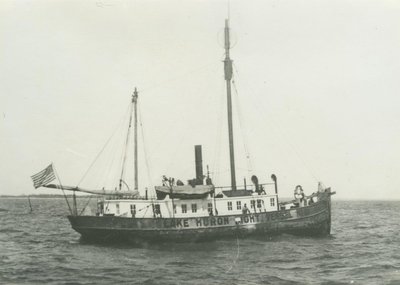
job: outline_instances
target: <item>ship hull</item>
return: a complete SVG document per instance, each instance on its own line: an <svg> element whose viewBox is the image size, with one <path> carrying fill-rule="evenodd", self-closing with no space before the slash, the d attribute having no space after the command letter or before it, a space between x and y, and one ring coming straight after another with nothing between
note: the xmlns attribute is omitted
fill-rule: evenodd
<svg viewBox="0 0 400 285"><path fill-rule="evenodd" d="M267 237L284 233L297 235L312 236L325 236L330 234L331 226L331 192L318 193L318 202L308 206L271 212L264 212L239 215L232 215L205 217L179 218L137 218L106 216L67 216L73 229L81 234L82 238L87 240L108 241L156 242L161 241L189 242L207 240L214 240L226 238Z"/></svg>

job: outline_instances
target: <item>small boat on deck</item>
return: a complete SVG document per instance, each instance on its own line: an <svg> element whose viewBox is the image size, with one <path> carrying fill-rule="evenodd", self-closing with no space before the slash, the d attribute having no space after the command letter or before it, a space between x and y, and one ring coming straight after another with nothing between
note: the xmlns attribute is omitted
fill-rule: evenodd
<svg viewBox="0 0 400 285"><path fill-rule="evenodd" d="M278 178L272 173L270 183L260 183L255 175L251 176L252 185L236 185L233 133L231 89L232 71L232 61L230 57L230 41L228 20L225 22L225 51L224 68L227 98L231 185L227 187L215 186L209 174L203 176L202 145L195 145L195 160L196 178L188 181L187 185L173 179L164 177L160 186L155 187L155 195L149 197L148 193L140 197L138 189L137 126L137 111L138 93L135 89L131 102L132 106L128 132L128 136L133 121L135 141L134 164L135 177L134 190L123 190L125 181L120 177L118 190L93 190L48 183L55 179L52 165L32 177L36 188L43 187L73 191L74 202L70 209L71 213L68 217L73 229L86 239L106 241L122 240L129 241L194 241L241 237L266 237L283 233L312 236L325 236L331 233L331 197L335 192L319 183L314 193L307 196L300 185L295 186L293 201L281 202L278 196ZM75 192L82 192L100 195L104 198L98 203L95 214L78 213L76 202Z"/></svg>

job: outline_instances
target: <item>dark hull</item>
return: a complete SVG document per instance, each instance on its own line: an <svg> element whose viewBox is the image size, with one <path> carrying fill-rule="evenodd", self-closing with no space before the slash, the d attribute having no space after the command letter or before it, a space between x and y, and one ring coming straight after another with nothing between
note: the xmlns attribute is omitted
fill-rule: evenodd
<svg viewBox="0 0 400 285"><path fill-rule="evenodd" d="M311 236L325 236L330 234L331 224L331 207L330 190L318 194L318 202L309 206L272 212L264 212L242 215L233 215L209 217L185 218L136 218L105 216L67 216L73 229L82 235L84 239L104 241L144 241L148 242L155 241L182 241L186 242L241 237L266 237L285 233L289 234Z"/></svg>

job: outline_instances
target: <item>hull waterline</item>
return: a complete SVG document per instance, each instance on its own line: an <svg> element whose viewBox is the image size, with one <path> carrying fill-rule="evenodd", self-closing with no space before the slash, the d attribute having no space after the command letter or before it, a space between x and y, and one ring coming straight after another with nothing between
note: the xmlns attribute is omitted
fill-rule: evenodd
<svg viewBox="0 0 400 285"><path fill-rule="evenodd" d="M325 236L330 234L331 224L331 192L318 193L318 202L308 206L278 211L254 213L239 215L211 216L203 217L173 218L135 218L111 216L67 216L73 229L81 234L82 238L86 240L111 241L139 241L152 242L163 241L186 242L223 239L241 237L266 237L285 233L294 235L315 236Z"/></svg>

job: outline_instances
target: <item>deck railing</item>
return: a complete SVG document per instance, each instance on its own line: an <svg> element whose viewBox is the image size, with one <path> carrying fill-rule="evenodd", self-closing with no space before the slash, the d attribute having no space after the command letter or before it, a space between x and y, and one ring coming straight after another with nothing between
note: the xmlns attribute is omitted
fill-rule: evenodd
<svg viewBox="0 0 400 285"><path fill-rule="evenodd" d="M260 189L262 189L267 193L275 193L274 183L262 183L264 184L259 184ZM255 187L254 184L248 184L244 185L239 185L237 186L237 190L250 190L255 191ZM219 187L215 187L215 192L226 191L232 190L232 187L230 186L217 186Z"/></svg>

